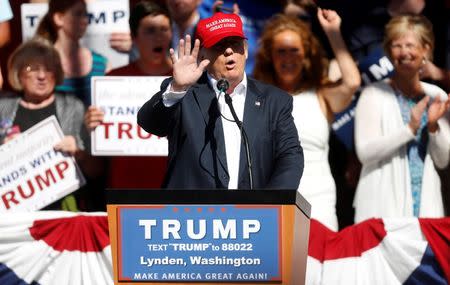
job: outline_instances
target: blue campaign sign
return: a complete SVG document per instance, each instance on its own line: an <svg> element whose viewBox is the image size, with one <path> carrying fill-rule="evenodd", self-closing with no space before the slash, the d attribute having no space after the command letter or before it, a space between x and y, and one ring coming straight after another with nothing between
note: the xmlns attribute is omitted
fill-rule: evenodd
<svg viewBox="0 0 450 285"><path fill-rule="evenodd" d="M120 281L181 281L212 282L229 281L248 282L281 281L281 206L229 205L167 205L165 206L123 206L118 208L118 269Z"/></svg>
<svg viewBox="0 0 450 285"><path fill-rule="evenodd" d="M358 66L362 79L362 87L371 83L379 81L391 76L393 73L394 68L380 45L380 47L374 48L364 59L359 62ZM360 94L361 89L355 94L351 103L344 111L335 114L335 119L332 125L332 129L341 142L343 143L348 150L353 150L354 146L354 118L355 110Z"/></svg>

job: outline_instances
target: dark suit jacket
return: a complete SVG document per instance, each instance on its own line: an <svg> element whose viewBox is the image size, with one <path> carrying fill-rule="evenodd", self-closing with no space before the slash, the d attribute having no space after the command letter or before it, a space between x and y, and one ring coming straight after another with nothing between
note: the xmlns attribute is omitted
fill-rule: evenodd
<svg viewBox="0 0 450 285"><path fill-rule="evenodd" d="M191 86L182 100L173 106L168 108L162 103L162 94L166 89L171 79L165 80L161 86L161 90L142 106L138 114L138 124L148 132L161 136L167 136L169 141L169 148L168 167L162 187L171 189L184 188L196 189L207 188L227 188L229 180L222 123L215 92L209 83L205 72L197 83ZM273 189L297 189L303 170L303 152L299 142L298 134L291 114L293 106L291 96L279 89L248 78L248 83L244 111L243 125L248 137L252 160L253 182L256 189L268 188ZM238 185L238 189L249 189L249 184L247 164L244 144L241 145Z"/></svg>

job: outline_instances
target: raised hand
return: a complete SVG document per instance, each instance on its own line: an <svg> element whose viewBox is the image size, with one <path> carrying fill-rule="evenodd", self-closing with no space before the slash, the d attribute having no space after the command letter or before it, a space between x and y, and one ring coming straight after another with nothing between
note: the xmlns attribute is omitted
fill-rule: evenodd
<svg viewBox="0 0 450 285"><path fill-rule="evenodd" d="M410 119L409 126L415 135L420 127L422 115L425 110L430 99L430 97L429 96L425 96L411 109Z"/></svg>
<svg viewBox="0 0 450 285"><path fill-rule="evenodd" d="M131 50L132 46L132 40L131 36L129 32L114 32L110 34L109 42L111 48L121 53L127 53Z"/></svg>
<svg viewBox="0 0 450 285"><path fill-rule="evenodd" d="M430 105L428 109L428 130L433 133L434 132L438 129L438 126L437 121L449 110L450 104L450 99L445 100L447 101L441 101L440 97L435 97Z"/></svg>
<svg viewBox="0 0 450 285"><path fill-rule="evenodd" d="M219 11L231 12L235 14L239 14L240 13L240 9L237 3L234 3L233 6L232 11L229 11L229 8L225 8L221 6L224 4L224 1L220 0L218 0L213 3L211 10L216 12Z"/></svg>
<svg viewBox="0 0 450 285"><path fill-rule="evenodd" d="M210 62L209 60L205 59L199 63L197 58L200 46L200 42L197 38L193 48L191 52L191 39L190 35L186 35L185 39L180 39L178 47L178 56L175 55L175 51L171 48L170 50L170 54L173 65L173 76L172 87L173 91L181 91L186 90L192 85L200 78L206 67Z"/></svg>
<svg viewBox="0 0 450 285"><path fill-rule="evenodd" d="M341 21L341 19L339 15L333 10L324 9L318 8L317 12L317 16L320 23L325 33L333 32L337 32L340 31Z"/></svg>

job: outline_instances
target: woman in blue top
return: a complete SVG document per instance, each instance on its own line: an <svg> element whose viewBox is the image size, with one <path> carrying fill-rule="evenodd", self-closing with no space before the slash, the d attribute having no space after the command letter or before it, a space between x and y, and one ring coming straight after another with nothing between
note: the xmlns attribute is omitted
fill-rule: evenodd
<svg viewBox="0 0 450 285"><path fill-rule="evenodd" d="M55 90L61 92L74 94L83 101L86 106L90 105L90 79L92 76L103 75L109 70L106 58L99 54L81 45L80 40L86 32L88 20L85 0L50 0L48 12L41 21L37 30L37 35L45 38L52 42L59 53L61 60L64 73L64 80L62 84L57 86Z"/></svg>

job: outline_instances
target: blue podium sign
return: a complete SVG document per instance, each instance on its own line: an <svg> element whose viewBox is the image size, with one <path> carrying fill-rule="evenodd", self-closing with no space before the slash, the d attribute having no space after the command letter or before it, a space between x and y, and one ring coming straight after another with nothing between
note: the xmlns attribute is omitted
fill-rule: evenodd
<svg viewBox="0 0 450 285"><path fill-rule="evenodd" d="M248 282L281 281L282 271L281 242L281 206L236 205L166 205L162 206L118 206L118 263L119 281L141 281L164 282L184 281L189 282Z"/></svg>

